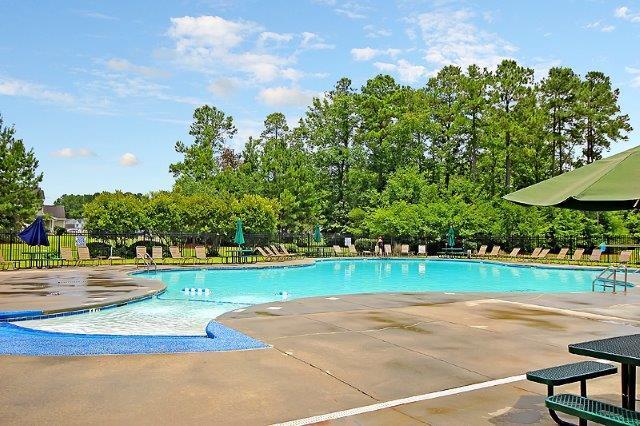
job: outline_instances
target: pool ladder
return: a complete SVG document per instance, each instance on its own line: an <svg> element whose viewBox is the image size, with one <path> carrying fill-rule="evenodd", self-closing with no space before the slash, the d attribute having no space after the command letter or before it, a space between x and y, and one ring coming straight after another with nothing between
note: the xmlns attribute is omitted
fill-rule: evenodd
<svg viewBox="0 0 640 426"><path fill-rule="evenodd" d="M157 265L153 258L147 253L146 253L144 257L140 258L144 261L145 269L149 272L153 271L154 273L157 272Z"/></svg>
<svg viewBox="0 0 640 426"><path fill-rule="evenodd" d="M629 273L640 273L640 269L630 269L626 266L618 265L611 265L599 273L592 283L592 291L595 291L596 286L600 286L604 290L611 287L614 293L616 292L616 286L623 286L625 292L630 285L628 278ZM622 279L618 276L623 273L624 278Z"/></svg>

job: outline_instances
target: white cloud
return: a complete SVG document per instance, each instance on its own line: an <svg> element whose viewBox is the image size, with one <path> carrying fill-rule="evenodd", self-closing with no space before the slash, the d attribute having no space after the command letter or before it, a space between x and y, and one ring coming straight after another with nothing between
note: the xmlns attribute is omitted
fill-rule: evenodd
<svg viewBox="0 0 640 426"><path fill-rule="evenodd" d="M178 41L177 50L185 50L191 48L204 48L208 47L221 51L226 51L238 45L242 42L246 35L259 31L261 28L258 24L248 21L232 21L216 16L201 16L197 17L185 16L171 19L172 26L169 30L169 35Z"/></svg>
<svg viewBox="0 0 640 426"><path fill-rule="evenodd" d="M123 72L128 72L142 75L146 77L168 77L169 73L163 70L157 69L150 67L132 64L132 63L124 59L118 58L110 58L106 63L107 68L114 71Z"/></svg>
<svg viewBox="0 0 640 426"><path fill-rule="evenodd" d="M391 73L396 73L401 81L409 83L415 83L419 81L421 77L427 76L427 69L423 66L419 65L415 65L403 59L401 59L394 64L392 63L378 62L374 63L374 66L381 71Z"/></svg>
<svg viewBox="0 0 640 426"><path fill-rule="evenodd" d="M314 92L293 87L281 87L264 88L260 91L256 99L271 107L304 106L308 105L314 97L320 95Z"/></svg>
<svg viewBox="0 0 640 426"><path fill-rule="evenodd" d="M116 20L119 19L113 16L97 12L89 11L79 11L78 13L83 16L85 17L103 20Z"/></svg>
<svg viewBox="0 0 640 426"><path fill-rule="evenodd" d="M87 148L79 148L75 149L66 147L59 150L57 150L51 153L52 157L65 158L69 158L90 157L96 155L93 151Z"/></svg>
<svg viewBox="0 0 640 426"><path fill-rule="evenodd" d="M628 67L625 68L625 69L627 73L631 74L632 75L632 79L630 85L635 88L640 88L640 68Z"/></svg>
<svg viewBox="0 0 640 426"><path fill-rule="evenodd" d="M353 59L357 61L367 61L379 56L386 55L391 57L395 57L402 52L400 49L395 49L391 48L387 49L376 49L369 47L363 48L355 48L351 49L351 54Z"/></svg>
<svg viewBox="0 0 640 426"><path fill-rule="evenodd" d="M464 67L474 64L484 67L492 68L505 58L510 58L517 48L497 35L478 28L472 23L473 13L467 10L458 10L456 11L437 11L421 14L409 21L416 24L421 33L423 40L427 47L425 57L426 62L439 66L443 66L452 64Z"/></svg>
<svg viewBox="0 0 640 426"><path fill-rule="evenodd" d="M632 12L627 6L622 6L615 9L614 14L615 17L626 20L633 23L640 23L640 12Z"/></svg>
<svg viewBox="0 0 640 426"><path fill-rule="evenodd" d="M211 83L207 88L210 92L217 96L222 97L228 97L232 95L240 86L240 82L236 79L232 78L219 78Z"/></svg>
<svg viewBox="0 0 640 426"><path fill-rule="evenodd" d="M583 28L604 32L611 32L615 30L615 26L611 25L604 24L603 25L601 21L596 21L589 23Z"/></svg>
<svg viewBox="0 0 640 426"><path fill-rule="evenodd" d="M259 46L263 47L268 44L271 43L278 45L289 42L294 39L294 35L290 33L280 33L265 31L260 33L259 37L257 42Z"/></svg>
<svg viewBox="0 0 640 426"><path fill-rule="evenodd" d="M56 103L71 106L75 101L74 96L68 93L49 89L43 85L29 82L23 80L6 78L0 77L0 95L31 98L40 101Z"/></svg>
<svg viewBox="0 0 640 426"><path fill-rule="evenodd" d="M324 39L315 33L309 32L301 32L302 40L300 44L300 48L306 50L313 50L334 49L336 45L326 43Z"/></svg>
<svg viewBox="0 0 640 426"><path fill-rule="evenodd" d="M130 167L135 166L139 163L138 159L134 154L127 152L121 156L119 161L120 165L124 166L125 167Z"/></svg>
<svg viewBox="0 0 640 426"><path fill-rule="evenodd" d="M392 35L391 31L385 28L379 28L373 25L369 24L362 27L365 32L366 37L370 38L374 38L387 37Z"/></svg>
<svg viewBox="0 0 640 426"><path fill-rule="evenodd" d="M350 19L363 19L367 18L366 12L369 8L355 1L351 0L337 5L338 7L334 8L334 12L338 14L346 17Z"/></svg>

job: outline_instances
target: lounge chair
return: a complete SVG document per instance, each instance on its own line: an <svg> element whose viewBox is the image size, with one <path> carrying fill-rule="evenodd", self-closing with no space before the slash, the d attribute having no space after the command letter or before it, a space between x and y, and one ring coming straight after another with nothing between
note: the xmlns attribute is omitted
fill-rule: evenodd
<svg viewBox="0 0 640 426"><path fill-rule="evenodd" d="M135 261L136 267L141 261L144 265L146 263L146 259L149 257L146 246L136 246L136 252Z"/></svg>
<svg viewBox="0 0 640 426"><path fill-rule="evenodd" d="M337 245L333 245L332 247L335 255L339 257L344 256L344 252L342 248L343 247L341 247Z"/></svg>
<svg viewBox="0 0 640 426"><path fill-rule="evenodd" d="M288 257L284 255L277 253L273 252L268 246L264 246L263 249L267 254L278 260L286 260Z"/></svg>
<svg viewBox="0 0 640 426"><path fill-rule="evenodd" d="M481 245L476 254L474 256L478 257L482 257L486 255L486 251L488 247L487 245Z"/></svg>
<svg viewBox="0 0 640 426"><path fill-rule="evenodd" d="M60 261L61 266L64 266L66 261L67 266L72 264L76 262L71 248L69 247L60 247L60 256L58 260Z"/></svg>
<svg viewBox="0 0 640 426"><path fill-rule="evenodd" d="M425 256L426 258L427 254L426 245L418 245L418 250L417 255L420 256Z"/></svg>
<svg viewBox="0 0 640 426"><path fill-rule="evenodd" d="M521 249L519 248L513 248L511 252L509 253L507 257L510 258L517 258Z"/></svg>
<svg viewBox="0 0 640 426"><path fill-rule="evenodd" d="M296 253L291 253L287 250L286 246L282 243L280 243L280 248L281 250L285 255L290 256L293 258L299 257L302 258L303 256Z"/></svg>
<svg viewBox="0 0 640 426"><path fill-rule="evenodd" d="M500 252L501 247L499 245L495 245L494 247L493 245L491 252L487 253L486 254L487 257L498 257Z"/></svg>
<svg viewBox="0 0 640 426"><path fill-rule="evenodd" d="M262 247L256 247L256 249L261 256L262 256L264 261L270 262L271 261L278 260L275 256L271 254L266 252Z"/></svg>
<svg viewBox="0 0 640 426"><path fill-rule="evenodd" d="M95 264L97 262L99 265L99 259L92 258L89 251L88 247L84 246L78 246L77 249L78 258L76 262L76 266L80 266L84 263L91 263Z"/></svg>
<svg viewBox="0 0 640 426"><path fill-rule="evenodd" d="M0 267L4 270L8 270L9 268L10 267L14 269L18 269L19 267L19 261L17 261L5 260L3 256L0 253ZM15 266L18 265L18 267Z"/></svg>
<svg viewBox="0 0 640 426"><path fill-rule="evenodd" d="M195 256L197 261L204 261L204 263L209 263L213 261L215 257L208 257L206 253L206 249L205 246L196 246L195 249L196 256Z"/></svg>
<svg viewBox="0 0 640 426"><path fill-rule="evenodd" d="M546 248L540 251L538 255L535 259L538 260L544 260L549 253L550 251L550 249Z"/></svg>
<svg viewBox="0 0 640 426"><path fill-rule="evenodd" d="M407 244L402 244L401 247L400 254L404 256L409 256L413 254L410 251L410 246Z"/></svg>
<svg viewBox="0 0 640 426"><path fill-rule="evenodd" d="M601 260L601 255L602 253L600 249L596 248L593 249L588 261L590 263L599 263Z"/></svg>
<svg viewBox="0 0 640 426"><path fill-rule="evenodd" d="M553 260L559 261L563 261L566 259L569 249L569 248L564 247L566 248L562 248Z"/></svg>
<svg viewBox="0 0 640 426"><path fill-rule="evenodd" d="M384 255L387 256L392 255L392 248L390 244L384 244Z"/></svg>
<svg viewBox="0 0 640 426"><path fill-rule="evenodd" d="M573 261L577 262L581 262L584 254L584 249L580 248L575 250L573 255L572 255L570 260Z"/></svg>
<svg viewBox="0 0 640 426"><path fill-rule="evenodd" d="M153 246L152 249L152 256L151 254L152 260L156 263L164 263L163 248L162 246Z"/></svg>
<svg viewBox="0 0 640 426"><path fill-rule="evenodd" d="M359 256L359 254L355 246L355 245L352 244L348 246L349 254L352 256Z"/></svg>
<svg viewBox="0 0 640 426"><path fill-rule="evenodd" d="M178 246L170 246L169 249L170 254L173 261L179 263L185 263L189 260L193 260L194 265L196 260L194 257L183 257Z"/></svg>
<svg viewBox="0 0 640 426"><path fill-rule="evenodd" d="M279 251L276 245L270 245L271 250L275 255L280 256L285 259L293 259L293 255L290 255L292 254L282 252L282 253Z"/></svg>
<svg viewBox="0 0 640 426"><path fill-rule="evenodd" d="M632 250L624 250L619 253L618 261L617 264L622 265L627 265L630 261L632 253Z"/></svg>
<svg viewBox="0 0 640 426"><path fill-rule="evenodd" d="M530 255L524 257L527 259L536 259L540 253L542 249L541 247L536 247L532 252Z"/></svg>

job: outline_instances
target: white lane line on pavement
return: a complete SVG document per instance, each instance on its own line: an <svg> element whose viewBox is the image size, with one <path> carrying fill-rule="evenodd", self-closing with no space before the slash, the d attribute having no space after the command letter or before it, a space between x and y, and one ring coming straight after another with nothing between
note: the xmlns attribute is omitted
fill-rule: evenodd
<svg viewBox="0 0 640 426"><path fill-rule="evenodd" d="M300 426L357 415L359 414L371 412L406 404L449 396L491 387L515 382L525 380L526 375L518 375L464 386L403 398L350 409L316 416L279 423L273 426Z"/></svg>

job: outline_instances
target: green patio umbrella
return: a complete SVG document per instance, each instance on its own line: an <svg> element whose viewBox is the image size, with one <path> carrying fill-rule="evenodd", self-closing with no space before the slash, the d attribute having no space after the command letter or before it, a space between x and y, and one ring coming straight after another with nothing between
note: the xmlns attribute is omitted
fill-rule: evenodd
<svg viewBox="0 0 640 426"><path fill-rule="evenodd" d="M502 198L519 204L534 206L552 206L579 210L596 211L626 210L639 207L640 191L640 145L625 151L568 172L506 195Z"/></svg>
<svg viewBox="0 0 640 426"><path fill-rule="evenodd" d="M451 228L451 225L447 233L448 246L450 247L454 247L455 245L455 232L452 226Z"/></svg>
<svg viewBox="0 0 640 426"><path fill-rule="evenodd" d="M245 240L243 232L243 223L239 218L236 222L236 230L234 239L234 243L238 244L238 246L240 246L245 243Z"/></svg>
<svg viewBox="0 0 640 426"><path fill-rule="evenodd" d="M320 231L320 227L317 223L314 227L314 238L313 236L314 241L319 243L322 239L322 236Z"/></svg>

